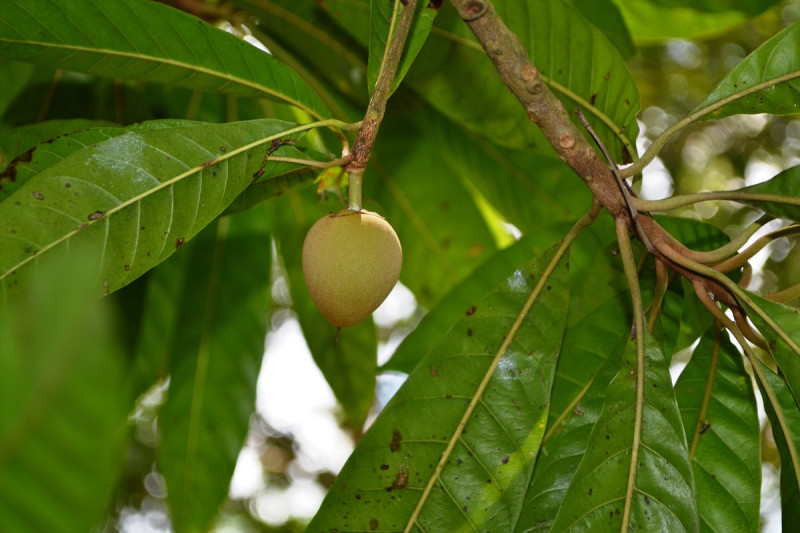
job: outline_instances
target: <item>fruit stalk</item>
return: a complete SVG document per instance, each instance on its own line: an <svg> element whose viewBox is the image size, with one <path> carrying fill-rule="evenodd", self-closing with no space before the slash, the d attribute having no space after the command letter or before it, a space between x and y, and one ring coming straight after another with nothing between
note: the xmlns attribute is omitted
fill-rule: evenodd
<svg viewBox="0 0 800 533"><path fill-rule="evenodd" d="M384 115L387 101L391 94L395 76L416 9L417 0L407 0L403 3L401 15L394 34L388 46L380 72L363 120L355 138L352 150L352 159L346 167L349 177L351 190L348 199L349 209L357 212L361 210L362 203L361 194L361 176L368 162L380 124ZM354 189L353 185L354 181L358 182Z"/></svg>

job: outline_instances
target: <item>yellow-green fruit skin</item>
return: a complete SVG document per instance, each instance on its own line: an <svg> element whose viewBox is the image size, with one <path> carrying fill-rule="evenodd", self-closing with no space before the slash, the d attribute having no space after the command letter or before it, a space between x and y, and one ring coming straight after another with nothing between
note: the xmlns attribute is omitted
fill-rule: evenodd
<svg viewBox="0 0 800 533"><path fill-rule="evenodd" d="M365 319L384 301L398 280L402 264L402 247L394 230L385 219L373 212L344 210L323 217L314 224L306 236L302 251L302 263L304 278L312 299L323 316L334 326L343 327L351 326Z"/></svg>

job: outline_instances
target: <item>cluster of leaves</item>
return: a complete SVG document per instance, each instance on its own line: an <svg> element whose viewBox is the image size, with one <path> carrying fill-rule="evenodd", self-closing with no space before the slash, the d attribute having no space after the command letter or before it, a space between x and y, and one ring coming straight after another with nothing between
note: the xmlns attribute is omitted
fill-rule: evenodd
<svg viewBox="0 0 800 533"><path fill-rule="evenodd" d="M450 4L419 2L364 184L365 207L387 216L403 242L405 261L401 279L428 313L382 369L375 368L379 333L371 320L338 334L317 314L304 287L299 263L301 239L314 220L341 200L343 144L361 119L387 55L402 2L351 0L234 0L229 4L186 2L214 23L225 19L227 32L184 12L147 0L7 0L0 12L0 235L0 524L4 531L85 531L102 522L124 495L119 483L134 438L128 419L142 394L168 382L167 399L158 411L157 467L166 481L172 524L176 531L208 530L219 512L251 418L271 303L273 262L283 264L295 312L311 351L357 435L370 410L378 370L406 372L409 379L362 438L308 531L618 531L629 526L652 531L759 531L761 437L755 395L762 397L780 455L783 524L800 523L800 313L790 305L800 294L795 285L767 299L746 290L749 257L775 239L797 233L791 224L737 253L766 220L800 221L800 174L794 167L752 188L633 203L642 215L714 199L748 204L763 216L734 238L698 221L664 217L658 222L694 253L675 262L725 287L754 324L732 320L681 276L670 276L604 214L585 216L592 196L555 152L498 77L484 50ZM776 1L638 2L532 0L494 5L567 110L579 107L617 162L636 161L640 93L625 63L643 40L720 32L772 7ZM768 40L724 77L693 112L660 137L641 160L622 172L638 173L673 134L694 122L743 113L796 113L800 26L795 23ZM674 353L692 347L692 356L674 386L668 370ZM514 243L502 229L508 222L522 234ZM739 341L738 349L718 327L721 321ZM244 41L244 35L267 46L269 54ZM633 253L640 254L638 278L630 266ZM646 328L641 301L649 306Z"/></svg>

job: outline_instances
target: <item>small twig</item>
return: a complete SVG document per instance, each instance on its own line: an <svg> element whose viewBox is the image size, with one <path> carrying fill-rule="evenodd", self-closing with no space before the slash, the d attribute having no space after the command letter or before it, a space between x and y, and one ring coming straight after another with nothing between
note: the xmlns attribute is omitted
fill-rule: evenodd
<svg viewBox="0 0 800 533"><path fill-rule="evenodd" d="M354 173L357 179L366 167L372 151L379 127L384 115L387 101L389 97L405 44L412 23L416 8L417 0L404 0L402 11L391 40L387 45L381 69L363 120L353 144L352 151L352 158L346 168L352 182ZM356 194L349 194L349 208L356 211L360 211L362 202L360 188Z"/></svg>
<svg viewBox="0 0 800 533"><path fill-rule="evenodd" d="M800 233L800 224L793 224L774 231L758 239L749 247L740 253L724 261L713 266L716 270L723 273L729 272L746 264L749 260L766 246L775 240L779 238Z"/></svg>
<svg viewBox="0 0 800 533"><path fill-rule="evenodd" d="M765 296L765 298L781 303L786 303L798 298L800 298L800 283L796 284L783 290Z"/></svg>
<svg viewBox="0 0 800 533"><path fill-rule="evenodd" d="M259 177L264 173L265 169L269 156L276 151L282 146L287 145L293 145L298 141L295 139L274 139L266 151L261 165L260 166L258 171L256 171L253 175L254 180Z"/></svg>
<svg viewBox="0 0 800 533"><path fill-rule="evenodd" d="M625 200L631 219L640 239L650 253L654 254L654 249L643 229L638 218L638 212L633 203L630 192L626 184L621 177L618 167L607 149L596 134L593 129L584 116L580 109L576 109L575 113L585 128L589 133L605 157L609 164L618 186Z"/></svg>

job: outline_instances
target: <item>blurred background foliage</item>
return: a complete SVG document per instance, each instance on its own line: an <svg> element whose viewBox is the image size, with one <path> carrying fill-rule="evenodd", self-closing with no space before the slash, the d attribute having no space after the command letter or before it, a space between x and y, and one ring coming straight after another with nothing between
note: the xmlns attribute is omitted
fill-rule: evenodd
<svg viewBox="0 0 800 533"><path fill-rule="evenodd" d="M412 83L402 86L390 104L366 188L367 207L387 213L407 212L407 204L418 205L429 216L424 220L406 219L395 224L399 233L434 241L435 254L425 247L411 248L403 279L415 295L420 308L388 324L378 324L379 352L397 344L430 306L493 251L514 241L503 222L511 222L526 233L542 220L524 211L499 213L492 209L492 195L504 194L491 183L491 166L465 179L468 167L457 143L442 151L449 141L445 116L430 113L430 95L419 94ZM656 0L604 2L572 0L622 50L641 96L639 151L666 128L690 112L739 61L782 28L800 19L800 0L780 1L762 13L754 13L744 1L740 10L714 11L715 2L684 2L681 9ZM13 96L11 105L0 111L0 168L35 143L67 131L103 124L130 124L161 117L221 122L264 117L296 118L292 111L280 105L177 88L118 81L11 62L0 62L4 83L0 89ZM346 10L330 15L342 3L298 0L289 14L280 0L235 0L228 2L193 0L163 1L245 38L263 43L274 55L302 74L338 117L357 121L367 102L366 77L367 51L360 41L343 29L349 17ZM650 198L751 185L800 162L800 120L794 117L751 115L692 125L676 136L644 174L642 194ZM256 413L247 442L263 469L264 486L257 495L232 496L221 512L219 530L299 532L308 516L290 517L287 523L269 525L259 508L259 495L288 490L298 479L312 481L325 490L336 476L332 468L310 466L294 435L281 432ZM130 420L131 446L106 527L109 531L144 519L150 531L167 530L164 480L154 468L159 437L156 420L166 384L162 381L142 395ZM553 223L574 220L588 204L588 192L551 157L538 161L544 178L536 194L560 199L553 208ZM754 288L770 292L800 282L800 249L782 239L771 246ZM722 202L705 202L678 214L707 221L731 234L754 220L757 212ZM315 206L311 194L290 194L272 201L276 212L325 211L338 204L341 176L329 174L318 185L323 195ZM501 154L513 167L499 170L513 175L518 152L472 131L460 146L479 146L488 154ZM113 296L123 317L136 317L136 294L141 293L145 277ZM272 290L273 331L285 320L293 299L277 281ZM356 440L359 433L345 407L337 416L340 423ZM309 140L320 147L336 145L322 134ZM467 223L469 239L449 241ZM774 446L767 445L765 460L778 463ZM438 51L423 49L420 66L411 69L424 69L425 56ZM379 394L373 412L386 399ZM278 248L290 246L291 242L277 243ZM429 187L443 194L428 194ZM445 268L429 268L431 262Z"/></svg>

